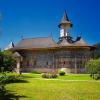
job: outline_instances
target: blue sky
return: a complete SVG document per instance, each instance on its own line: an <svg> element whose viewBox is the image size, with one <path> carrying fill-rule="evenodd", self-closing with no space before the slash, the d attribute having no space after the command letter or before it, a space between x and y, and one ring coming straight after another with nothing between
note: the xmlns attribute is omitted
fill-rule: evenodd
<svg viewBox="0 0 100 100"><path fill-rule="evenodd" d="M16 44L17 42L21 40L21 36L23 36L25 38L41 37L45 37L52 35L56 42L57 40L58 42L59 34L60 36L59 31L58 25L63 15L65 9L66 9L68 16L70 20L73 24L73 26L71 30L71 36L72 34L73 38L76 38L77 35L81 35L86 42L90 45L100 42L100 0L0 0L0 12L2 15L2 19L0 22L0 27L2 28L2 32L0 32L0 48L4 48L12 41Z"/></svg>

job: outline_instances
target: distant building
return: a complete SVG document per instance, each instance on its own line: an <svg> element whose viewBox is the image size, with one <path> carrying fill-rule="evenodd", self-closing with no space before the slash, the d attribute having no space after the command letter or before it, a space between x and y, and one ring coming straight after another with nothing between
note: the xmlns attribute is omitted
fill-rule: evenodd
<svg viewBox="0 0 100 100"><path fill-rule="evenodd" d="M66 68L67 73L81 73L85 71L85 63L91 58L90 53L94 48L94 47L87 45L87 43L81 38L83 37L77 37L74 41L70 35L69 30L72 26L72 24L69 20L66 11L65 11L62 19L59 25L58 25L60 29L60 37L58 42L56 43L53 39L52 37L39 38L35 38L23 39L16 45L14 46L12 42L9 47L9 50L11 46L11 50L14 52L13 56L16 57L17 61L17 65L16 70L18 73L20 70L24 72L36 71L43 72L56 72L60 69L62 68Z"/></svg>

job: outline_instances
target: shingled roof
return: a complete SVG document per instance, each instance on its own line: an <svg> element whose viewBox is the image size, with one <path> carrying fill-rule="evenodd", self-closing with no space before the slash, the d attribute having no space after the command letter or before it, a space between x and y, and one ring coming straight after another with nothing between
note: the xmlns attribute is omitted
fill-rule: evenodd
<svg viewBox="0 0 100 100"><path fill-rule="evenodd" d="M61 42L57 44L60 46L65 46L63 47L68 46L73 46L73 44L68 42L66 38L63 38Z"/></svg>
<svg viewBox="0 0 100 100"><path fill-rule="evenodd" d="M77 41L73 44L76 46L88 46L86 42L81 38L79 38L81 39Z"/></svg>
<svg viewBox="0 0 100 100"><path fill-rule="evenodd" d="M73 41L69 41L68 38L61 38L63 39L58 42L58 46L65 47L72 46L70 47L75 46L82 46L80 47L84 46L88 46L86 42L81 38L79 40L75 41L71 40Z"/></svg>
<svg viewBox="0 0 100 100"><path fill-rule="evenodd" d="M65 38L61 39L63 40L61 41L57 44L53 39L52 37L46 37L44 38L29 38L23 39L13 48L15 49L19 49L17 50L22 49L33 49L46 48L61 47L65 47L72 46L70 47L75 46L88 46L86 42L81 38L79 38L81 39L73 43L67 42L69 41Z"/></svg>
<svg viewBox="0 0 100 100"><path fill-rule="evenodd" d="M39 48L48 48L57 47L57 43L54 41L52 37L47 37L43 38L31 38L23 39L13 48L16 49L26 49Z"/></svg>

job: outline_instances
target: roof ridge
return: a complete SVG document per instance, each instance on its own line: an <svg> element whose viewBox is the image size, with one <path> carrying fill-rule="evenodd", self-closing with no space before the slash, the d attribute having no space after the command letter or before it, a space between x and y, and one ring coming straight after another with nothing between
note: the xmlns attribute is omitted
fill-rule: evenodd
<svg viewBox="0 0 100 100"><path fill-rule="evenodd" d="M80 40L77 41L73 44L78 45L86 45L87 46L88 45L86 41L85 43L85 41L81 36Z"/></svg>
<svg viewBox="0 0 100 100"><path fill-rule="evenodd" d="M63 38L62 41L57 45L62 46L72 46L74 44L69 42L68 43L67 39Z"/></svg>
<svg viewBox="0 0 100 100"><path fill-rule="evenodd" d="M28 38L24 38L20 40L32 39L44 38L53 38L50 36L46 37L38 37Z"/></svg>
<svg viewBox="0 0 100 100"><path fill-rule="evenodd" d="M50 38L51 38L53 42L57 44L57 43L53 38L51 35Z"/></svg>

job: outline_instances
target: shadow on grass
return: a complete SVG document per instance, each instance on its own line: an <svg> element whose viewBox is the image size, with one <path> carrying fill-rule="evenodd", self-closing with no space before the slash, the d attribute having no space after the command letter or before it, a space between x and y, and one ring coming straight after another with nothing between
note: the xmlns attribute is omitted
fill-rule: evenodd
<svg viewBox="0 0 100 100"><path fill-rule="evenodd" d="M7 84L20 83L30 83L28 81L20 79L15 79L17 80L13 80L6 82Z"/></svg>
<svg viewBox="0 0 100 100"><path fill-rule="evenodd" d="M28 81L24 80L20 80L22 79L18 80L14 80L10 82L6 83L8 84L12 83L10 84L15 83L30 83Z"/></svg>
<svg viewBox="0 0 100 100"><path fill-rule="evenodd" d="M27 98L27 96L21 95L16 94L14 91L10 91L6 90L2 92L0 92L0 100L20 100L20 98Z"/></svg>
<svg viewBox="0 0 100 100"><path fill-rule="evenodd" d="M26 75L22 75L19 77L24 78L40 78L41 76L37 74L38 75L29 75L31 76Z"/></svg>
<svg viewBox="0 0 100 100"><path fill-rule="evenodd" d="M27 76L26 76L23 75L19 77L23 78L36 78L33 76Z"/></svg>

